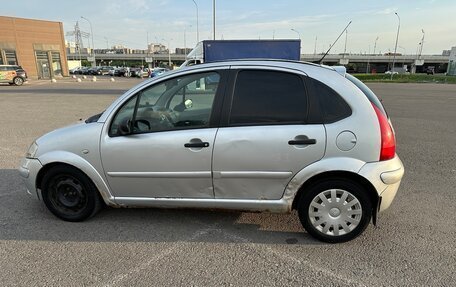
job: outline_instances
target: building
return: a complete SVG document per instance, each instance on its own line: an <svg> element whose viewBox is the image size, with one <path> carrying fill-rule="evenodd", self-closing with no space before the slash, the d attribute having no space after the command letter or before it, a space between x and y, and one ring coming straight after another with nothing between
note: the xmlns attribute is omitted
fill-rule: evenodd
<svg viewBox="0 0 456 287"><path fill-rule="evenodd" d="M168 53L168 49L164 45L160 44L156 44L152 43L148 45L148 52L150 53L157 54Z"/></svg>
<svg viewBox="0 0 456 287"><path fill-rule="evenodd" d="M456 76L456 47L452 47L449 58L449 62L448 66L447 75L451 75Z"/></svg>
<svg viewBox="0 0 456 287"><path fill-rule="evenodd" d="M33 79L47 79L69 75L62 22L58 22L39 20L0 16L0 64L12 64L22 66L26 71L29 77Z"/></svg>
<svg viewBox="0 0 456 287"><path fill-rule="evenodd" d="M443 56L450 56L451 50L443 50L442 55Z"/></svg>
<svg viewBox="0 0 456 287"><path fill-rule="evenodd" d="M187 55L188 53L192 51L192 48L175 48L175 54L183 55Z"/></svg>

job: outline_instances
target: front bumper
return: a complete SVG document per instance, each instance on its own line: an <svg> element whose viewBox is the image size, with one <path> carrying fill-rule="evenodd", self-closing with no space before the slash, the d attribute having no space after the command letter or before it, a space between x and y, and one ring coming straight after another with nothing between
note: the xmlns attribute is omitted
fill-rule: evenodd
<svg viewBox="0 0 456 287"><path fill-rule="evenodd" d="M393 159L386 161L367 163L362 167L359 173L361 175L370 181L375 188L379 196L380 200L380 205L378 208L379 212L386 210L391 204L396 195L398 189L400 185L404 172L404 167L399 157L396 155Z"/></svg>
<svg viewBox="0 0 456 287"><path fill-rule="evenodd" d="M28 195L29 194L35 196L40 200L40 196L36 186L36 179L39 171L42 167L42 165L38 159L22 158L20 166L18 170L20 175L23 179L25 185L26 185Z"/></svg>

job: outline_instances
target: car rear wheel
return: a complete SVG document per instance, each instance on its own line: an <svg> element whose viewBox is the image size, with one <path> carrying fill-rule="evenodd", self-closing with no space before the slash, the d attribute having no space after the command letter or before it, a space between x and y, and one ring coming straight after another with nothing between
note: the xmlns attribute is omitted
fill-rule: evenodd
<svg viewBox="0 0 456 287"><path fill-rule="evenodd" d="M24 82L24 80L20 77L15 77L13 80L14 84L17 86L21 86Z"/></svg>
<svg viewBox="0 0 456 287"><path fill-rule="evenodd" d="M298 204L298 212L301 223L308 233L319 240L330 243L339 243L348 241L355 238L365 230L371 219L372 211L372 204L366 190L360 185L355 182L341 179L335 179L317 183L311 187L301 198Z"/></svg>
<svg viewBox="0 0 456 287"><path fill-rule="evenodd" d="M91 217L97 213L101 207L101 200L97 189L90 179L83 173L77 169L69 166L62 165L51 168L43 177L42 192L43 201L49 210L56 216L64 220L75 222L82 221Z"/></svg>

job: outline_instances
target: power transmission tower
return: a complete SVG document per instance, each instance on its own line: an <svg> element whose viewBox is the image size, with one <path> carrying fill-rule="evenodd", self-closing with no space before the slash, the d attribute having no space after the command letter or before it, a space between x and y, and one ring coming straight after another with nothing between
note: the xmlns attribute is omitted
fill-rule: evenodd
<svg viewBox="0 0 456 287"><path fill-rule="evenodd" d="M78 21L76 21L76 23L74 27L74 30L66 33L66 36L73 36L76 49L80 56L82 50L84 49L83 39L81 38L89 38L90 35L91 34L80 30Z"/></svg>

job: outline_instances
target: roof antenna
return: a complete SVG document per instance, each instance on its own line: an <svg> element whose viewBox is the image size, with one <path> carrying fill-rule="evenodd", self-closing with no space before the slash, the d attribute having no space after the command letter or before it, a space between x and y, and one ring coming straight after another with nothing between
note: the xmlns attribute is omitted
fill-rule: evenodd
<svg viewBox="0 0 456 287"><path fill-rule="evenodd" d="M321 64L324 59L328 54L332 48L343 34L348 28L352 22L351 20L348 24L342 31L338 37L334 42L329 48L322 58L320 60L313 62L316 63Z"/></svg>

